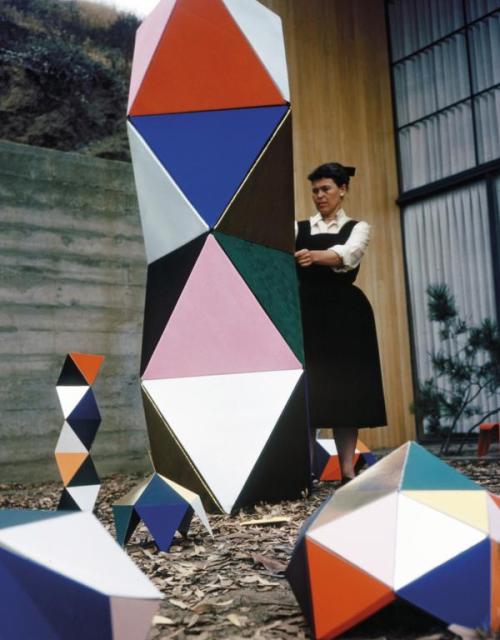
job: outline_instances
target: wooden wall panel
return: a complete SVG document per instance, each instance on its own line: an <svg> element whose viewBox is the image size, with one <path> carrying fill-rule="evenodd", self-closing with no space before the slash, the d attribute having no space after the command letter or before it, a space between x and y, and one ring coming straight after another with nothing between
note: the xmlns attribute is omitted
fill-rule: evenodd
<svg viewBox="0 0 500 640"><path fill-rule="evenodd" d="M389 428L363 431L360 436L373 447L394 446L415 437L415 424L408 408L413 397L403 264L402 242L399 210L395 203L397 195L397 180L388 54L383 0L261 0L283 18L292 96L294 132L296 218L305 218L313 212L306 175L316 166L329 160L358 167L345 208L352 217L366 220L373 225L373 238L362 266L358 283L372 302L376 316L382 361Z"/></svg>

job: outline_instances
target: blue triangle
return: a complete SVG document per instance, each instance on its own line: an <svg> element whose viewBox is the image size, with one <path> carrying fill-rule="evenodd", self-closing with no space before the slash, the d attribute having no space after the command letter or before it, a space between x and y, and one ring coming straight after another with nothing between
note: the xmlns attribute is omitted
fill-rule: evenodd
<svg viewBox="0 0 500 640"><path fill-rule="evenodd" d="M423 447L412 441L407 453L406 463L403 472L401 490L478 490L483 491L483 488L429 452Z"/></svg>
<svg viewBox="0 0 500 640"><path fill-rule="evenodd" d="M110 607L108 597L60 574L43 567L32 561L0 549L0 582L2 597L0 601L0 638L35 638L39 640L52 640L69 637L73 640L86 640L93 638L112 639ZM11 628L14 633L8 633Z"/></svg>
<svg viewBox="0 0 500 640"><path fill-rule="evenodd" d="M0 512L0 529L37 522L50 518L61 517L68 515L57 511L29 510L19 509L2 509Z"/></svg>
<svg viewBox="0 0 500 640"><path fill-rule="evenodd" d="M213 227L229 203L275 129L288 110L287 106L252 108L131 117L132 122L162 164L206 223Z"/></svg>
<svg viewBox="0 0 500 640"><path fill-rule="evenodd" d="M398 591L397 595L402 598L449 624L457 624L470 628L481 628L488 629L490 625L491 581L490 539L486 539L421 577Z"/></svg>
<svg viewBox="0 0 500 640"><path fill-rule="evenodd" d="M170 547L175 533L181 523L189 506L185 503L181 505L151 506L136 506L136 510L153 537L160 551L167 551Z"/></svg>
<svg viewBox="0 0 500 640"><path fill-rule="evenodd" d="M100 420L101 418L95 399L92 389L89 388L80 401L76 406L66 420L71 424L71 420Z"/></svg>
<svg viewBox="0 0 500 640"><path fill-rule="evenodd" d="M157 505L171 505L186 504L185 499L181 496L157 474L154 473L149 483L138 499L135 504L136 506Z"/></svg>

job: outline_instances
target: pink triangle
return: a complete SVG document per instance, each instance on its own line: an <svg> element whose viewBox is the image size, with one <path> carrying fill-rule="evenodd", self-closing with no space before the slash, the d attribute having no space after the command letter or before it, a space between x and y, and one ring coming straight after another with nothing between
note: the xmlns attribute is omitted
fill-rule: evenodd
<svg viewBox="0 0 500 640"><path fill-rule="evenodd" d="M146 638L151 627L152 618L159 608L159 600L110 597L110 603L113 638L124 640L136 640L139 638Z"/></svg>
<svg viewBox="0 0 500 640"><path fill-rule="evenodd" d="M301 365L215 239L209 235L144 374L143 379L174 378L240 373L301 369Z"/></svg>
<svg viewBox="0 0 500 640"><path fill-rule="evenodd" d="M135 45L132 70L129 91L129 96L127 112L129 112L154 54L167 24L175 4L176 0L161 0L151 13L147 16L138 29L136 33Z"/></svg>

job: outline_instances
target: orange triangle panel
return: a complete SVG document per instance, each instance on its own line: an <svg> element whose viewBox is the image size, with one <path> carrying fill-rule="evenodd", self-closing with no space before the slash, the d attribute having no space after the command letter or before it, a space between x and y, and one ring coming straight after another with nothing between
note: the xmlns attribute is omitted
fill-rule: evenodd
<svg viewBox="0 0 500 640"><path fill-rule="evenodd" d="M333 553L316 544L307 538L306 543L315 633L315 637L319 640L329 640L357 624L396 599L394 593L390 588Z"/></svg>
<svg viewBox="0 0 500 640"><path fill-rule="evenodd" d="M64 485L67 486L89 454L81 452L83 453L56 453L55 455L60 474Z"/></svg>
<svg viewBox="0 0 500 640"><path fill-rule="evenodd" d="M69 355L79 369L90 386L94 381L98 373L104 359L104 356L95 354L87 354L72 352Z"/></svg>
<svg viewBox="0 0 500 640"><path fill-rule="evenodd" d="M177 0L160 42L156 50L131 108L130 116L147 115L286 104L285 100L272 79L221 0Z"/></svg>

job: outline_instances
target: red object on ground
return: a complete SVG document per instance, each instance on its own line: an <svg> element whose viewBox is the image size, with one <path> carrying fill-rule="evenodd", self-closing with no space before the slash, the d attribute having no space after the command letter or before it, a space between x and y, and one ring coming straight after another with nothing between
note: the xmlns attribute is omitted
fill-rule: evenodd
<svg viewBox="0 0 500 640"><path fill-rule="evenodd" d="M492 442L499 442L500 438L500 423L482 423L479 428L479 436L477 453L478 457L486 455Z"/></svg>

